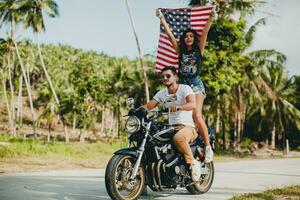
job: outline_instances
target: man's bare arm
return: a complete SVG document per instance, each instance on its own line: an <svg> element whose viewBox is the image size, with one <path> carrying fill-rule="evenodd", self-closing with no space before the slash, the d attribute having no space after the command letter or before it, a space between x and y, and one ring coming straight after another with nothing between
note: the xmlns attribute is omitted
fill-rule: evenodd
<svg viewBox="0 0 300 200"><path fill-rule="evenodd" d="M156 107L156 106L160 103L153 99L151 100L146 104L140 107L146 108L144 109L148 110L151 110Z"/></svg>

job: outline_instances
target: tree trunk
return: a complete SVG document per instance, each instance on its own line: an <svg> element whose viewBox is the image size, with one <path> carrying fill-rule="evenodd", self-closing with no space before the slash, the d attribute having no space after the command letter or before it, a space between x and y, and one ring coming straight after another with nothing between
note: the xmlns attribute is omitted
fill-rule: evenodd
<svg viewBox="0 0 300 200"><path fill-rule="evenodd" d="M72 134L76 134L76 113L73 118L73 123Z"/></svg>
<svg viewBox="0 0 300 200"><path fill-rule="evenodd" d="M85 132L81 130L83 130L84 128L85 131L85 127L82 129L81 127L80 130L80 137L79 135L80 139L80 142L83 143L85 142Z"/></svg>
<svg viewBox="0 0 300 200"><path fill-rule="evenodd" d="M220 104L223 105L219 107L221 107L222 123L222 129L223 145L223 149L227 150L225 149L227 149L227 145L226 130L226 124L225 126L226 120L226 104L225 95L223 94L221 99L220 100Z"/></svg>
<svg viewBox="0 0 300 200"><path fill-rule="evenodd" d="M245 103L243 107L243 109L241 121L241 134L243 137L244 133L245 127L246 118L246 114L247 104Z"/></svg>
<svg viewBox="0 0 300 200"><path fill-rule="evenodd" d="M67 127L65 120L62 120L64 130L65 142L68 143L69 143L69 137Z"/></svg>
<svg viewBox="0 0 300 200"><path fill-rule="evenodd" d="M104 119L105 115L104 117L105 113L105 107L106 106L102 105L102 109L101 116L102 117L101 120L101 131L100 129L101 133L102 135L104 132L104 128L105 120Z"/></svg>
<svg viewBox="0 0 300 200"><path fill-rule="evenodd" d="M239 109L237 112L237 123L238 121L237 125L237 129L236 142L236 149L239 150L240 150L241 133L241 113Z"/></svg>
<svg viewBox="0 0 300 200"><path fill-rule="evenodd" d="M22 115L23 103L22 92L23 86L22 88L23 82L23 77L24 76L20 75L19 80L19 85L18 98L17 113L18 129L19 134L20 132L20 131L22 124ZM24 131L24 138L26 138L26 134Z"/></svg>
<svg viewBox="0 0 300 200"><path fill-rule="evenodd" d="M143 54L141 49L140 46L137 34L135 28L135 26L133 18L130 7L128 0L126 0L126 3L128 11L129 14L132 27L136 41L139 54L139 58L143 73L144 79L144 83L146 99L146 102L149 102L150 98L149 91L148 81L147 74L144 64L143 59Z"/></svg>
<svg viewBox="0 0 300 200"><path fill-rule="evenodd" d="M120 138L120 133L119 129L120 123L119 125L120 121L118 116L118 119L116 121L117 123L116 128L117 134L117 138Z"/></svg>
<svg viewBox="0 0 300 200"><path fill-rule="evenodd" d="M108 133L109 131L109 135L112 135L114 122L114 112L112 112L111 119L110 127Z"/></svg>
<svg viewBox="0 0 300 200"><path fill-rule="evenodd" d="M50 142L51 132L51 125L49 123L48 127L48 131L47 142L49 143Z"/></svg>
<svg viewBox="0 0 300 200"><path fill-rule="evenodd" d="M12 134L15 138L16 134L16 125L15 120L16 122L15 117L15 103L14 90L14 86L12 78L12 73L10 59L10 54L8 54L8 71L9 81L11 97L10 102L11 100L11 123L12 127L11 128Z"/></svg>
<svg viewBox="0 0 300 200"><path fill-rule="evenodd" d="M237 150L240 150L241 135L242 133L241 134L242 126L242 118L243 108L242 93L240 85L238 85L238 119L237 136Z"/></svg>
<svg viewBox="0 0 300 200"><path fill-rule="evenodd" d="M119 128L121 119L120 121L120 117L121 111L120 101L120 97L118 97L118 104L116 118L117 118L116 122L117 120L117 128L116 126L117 134L117 138L120 138L120 133Z"/></svg>
<svg viewBox="0 0 300 200"><path fill-rule="evenodd" d="M4 97L6 104L8 115L9 128L11 132L12 136L13 134L13 126L12 117L11 110L9 104L9 102L7 94L6 84L5 80L2 80L2 82L4 93Z"/></svg>
<svg viewBox="0 0 300 200"><path fill-rule="evenodd" d="M280 132L282 135L282 139L283 151L285 154L286 144L286 140L285 131L282 120L281 111L280 106L278 100L276 103L276 106L278 117L280 128Z"/></svg>
<svg viewBox="0 0 300 200"><path fill-rule="evenodd" d="M226 129L224 120L222 120L222 135L223 145L223 149L226 150L227 148L227 141L225 127Z"/></svg>
<svg viewBox="0 0 300 200"><path fill-rule="evenodd" d="M220 135L220 120L221 110L220 99L220 95L218 95L217 98L217 106L216 121L216 126L215 131L216 129L216 135Z"/></svg>
<svg viewBox="0 0 300 200"><path fill-rule="evenodd" d="M274 149L275 149L275 145L276 135L276 127L274 122L271 133L271 148Z"/></svg>
<svg viewBox="0 0 300 200"><path fill-rule="evenodd" d="M55 101L59 107L60 103L54 88L50 77L46 68L44 62L41 51L39 42L38 41L38 33L37 35L37 43L39 58L44 72L48 83L52 93L54 97Z"/></svg>
<svg viewBox="0 0 300 200"><path fill-rule="evenodd" d="M27 90L30 106L30 109L32 117L33 132L36 138L36 127L35 129L36 123L35 114L33 106L33 103L31 89L29 85L28 78L30 77L27 77L25 69L20 55L16 41L13 38L14 45L16 50L17 56L19 60L22 72L25 82Z"/></svg>
<svg viewBox="0 0 300 200"><path fill-rule="evenodd" d="M233 147L236 148L237 144L238 127L238 111L236 107L235 113L234 128L234 132L232 140L233 138Z"/></svg>

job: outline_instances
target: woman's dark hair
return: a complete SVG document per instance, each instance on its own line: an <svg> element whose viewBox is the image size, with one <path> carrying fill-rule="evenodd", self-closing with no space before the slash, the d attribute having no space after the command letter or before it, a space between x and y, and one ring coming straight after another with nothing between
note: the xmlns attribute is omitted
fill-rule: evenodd
<svg viewBox="0 0 300 200"><path fill-rule="evenodd" d="M190 28L187 28L182 34L180 37L179 46L181 54L182 52L186 52L187 51L187 47L184 40L187 33L189 32L193 33L194 37L194 42L192 46L192 49L195 50L199 49L198 45L199 39L199 34L194 30Z"/></svg>

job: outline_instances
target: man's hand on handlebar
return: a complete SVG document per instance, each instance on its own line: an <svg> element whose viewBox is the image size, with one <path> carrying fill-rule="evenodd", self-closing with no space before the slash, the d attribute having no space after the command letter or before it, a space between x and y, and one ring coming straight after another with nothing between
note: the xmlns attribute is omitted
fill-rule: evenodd
<svg viewBox="0 0 300 200"><path fill-rule="evenodd" d="M180 110L180 106L173 106L169 108L170 113L171 112L175 112Z"/></svg>

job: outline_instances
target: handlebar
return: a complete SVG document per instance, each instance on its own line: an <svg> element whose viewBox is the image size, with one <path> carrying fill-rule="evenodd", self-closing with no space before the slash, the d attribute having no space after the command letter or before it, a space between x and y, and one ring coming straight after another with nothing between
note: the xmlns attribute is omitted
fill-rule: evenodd
<svg viewBox="0 0 300 200"><path fill-rule="evenodd" d="M169 112L168 108L163 109L158 111L147 111L145 109L141 108L136 108L138 109L131 109L128 113L128 114L122 117L127 117L133 114L135 115L139 113L140 114L142 110L142 114L143 113L142 115L144 115L146 118L147 112L149 113L153 113L153 115L148 118L151 119L156 118L163 115L168 115L169 113Z"/></svg>
<svg viewBox="0 0 300 200"><path fill-rule="evenodd" d="M164 110L156 111L148 111L154 113L153 116L150 117L150 119L156 118L163 115L168 115L169 114L168 109L162 109Z"/></svg>

